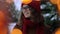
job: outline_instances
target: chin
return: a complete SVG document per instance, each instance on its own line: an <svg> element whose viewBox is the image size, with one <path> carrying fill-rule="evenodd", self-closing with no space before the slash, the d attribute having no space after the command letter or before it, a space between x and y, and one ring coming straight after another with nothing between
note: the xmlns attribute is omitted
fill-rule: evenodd
<svg viewBox="0 0 60 34"><path fill-rule="evenodd" d="M31 18L29 16L25 16L25 18Z"/></svg>
<svg viewBox="0 0 60 34"><path fill-rule="evenodd" d="M30 17L26 17L24 18L28 18Z"/></svg>

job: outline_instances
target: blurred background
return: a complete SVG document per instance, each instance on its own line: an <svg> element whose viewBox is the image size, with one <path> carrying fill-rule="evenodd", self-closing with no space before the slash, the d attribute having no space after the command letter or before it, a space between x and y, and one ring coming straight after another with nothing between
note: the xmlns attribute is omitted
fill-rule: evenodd
<svg viewBox="0 0 60 34"><path fill-rule="evenodd" d="M32 2L32 1L29 0L0 0L0 24L3 24L5 29L7 27L8 30L9 30L9 32L11 32L18 21L19 17L21 13L21 4L22 4L22 2L26 4L29 3L29 1ZM59 23L60 22L60 9L59 9L60 8L58 2L57 4L54 4L54 2L52 3L53 0L33 0L33 1L40 1L42 3L40 4L40 8L41 8L41 15L43 15L44 18L44 24L47 28L50 28L48 30L51 31L51 32L54 31L57 26L60 26L60 23ZM3 31L2 29L3 26L2 25L0 26L0 30ZM7 26L7 24L9 25ZM6 27L5 27L6 24ZM5 20L7 20L5 21ZM59 7L59 8L58 7ZM4 21L4 22L3 22ZM5 23L6 22L6 23ZM3 23L4 23L4 24ZM8 32L8 31L7 31ZM2 33L1 34L2 34Z"/></svg>

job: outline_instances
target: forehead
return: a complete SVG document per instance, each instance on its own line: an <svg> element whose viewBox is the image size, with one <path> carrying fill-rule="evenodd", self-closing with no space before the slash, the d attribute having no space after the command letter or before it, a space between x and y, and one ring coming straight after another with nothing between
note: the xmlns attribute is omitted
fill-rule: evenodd
<svg viewBox="0 0 60 34"><path fill-rule="evenodd" d="M31 7L27 5L23 5L22 8L25 9L29 8Z"/></svg>
<svg viewBox="0 0 60 34"><path fill-rule="evenodd" d="M23 5L23 7L27 7L29 5Z"/></svg>

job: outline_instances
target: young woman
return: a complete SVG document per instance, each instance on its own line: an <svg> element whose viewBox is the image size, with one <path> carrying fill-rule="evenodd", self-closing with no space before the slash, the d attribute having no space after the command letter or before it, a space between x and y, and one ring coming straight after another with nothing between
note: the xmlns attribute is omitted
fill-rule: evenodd
<svg viewBox="0 0 60 34"><path fill-rule="evenodd" d="M13 31L12 30L12 34L14 30L14 34L15 34L15 32L17 33L17 30L19 34L40 34L44 34L44 22L43 24L44 20L42 14L41 16L40 5L40 1L35 1L33 2L29 3L31 4L24 5L23 3L22 8L21 17L19 21L16 25ZM20 30L20 33L19 32ZM21 32L22 32L23 33L21 33ZM16 30L16 31L15 31L15 30Z"/></svg>

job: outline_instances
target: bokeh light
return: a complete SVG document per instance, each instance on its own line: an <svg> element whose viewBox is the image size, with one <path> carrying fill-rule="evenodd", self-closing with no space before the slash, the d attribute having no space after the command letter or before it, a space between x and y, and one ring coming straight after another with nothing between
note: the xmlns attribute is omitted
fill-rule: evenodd
<svg viewBox="0 0 60 34"><path fill-rule="evenodd" d="M28 4L32 2L32 0L22 0L23 5L24 4Z"/></svg>

